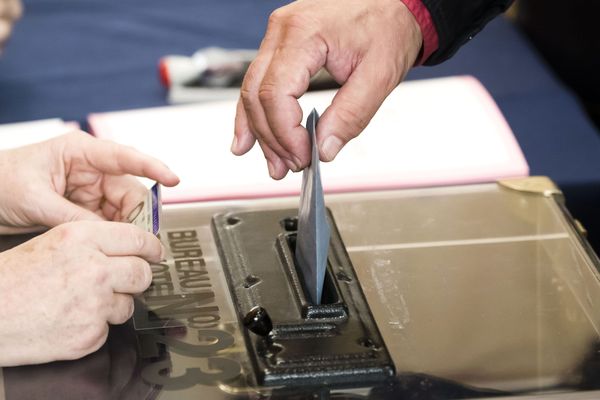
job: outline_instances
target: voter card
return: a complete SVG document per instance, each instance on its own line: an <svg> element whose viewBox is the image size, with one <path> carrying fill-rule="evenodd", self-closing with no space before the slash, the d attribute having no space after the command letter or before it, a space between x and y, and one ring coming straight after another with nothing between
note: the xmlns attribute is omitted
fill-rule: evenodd
<svg viewBox="0 0 600 400"><path fill-rule="evenodd" d="M143 229L156 235L159 233L162 211L161 192L160 183L155 183L148 191L145 199L137 205L135 209L130 213L127 219L129 222Z"/></svg>
<svg viewBox="0 0 600 400"><path fill-rule="evenodd" d="M300 269L305 289L308 293L311 303L320 305L325 275L330 236L330 228L326 216L323 191L320 174L318 149L316 141L316 127L319 116L314 108L308 117L306 126L308 131L312 149L312 158L310 166L303 170L302 184L298 220L298 229L296 243L296 261Z"/></svg>

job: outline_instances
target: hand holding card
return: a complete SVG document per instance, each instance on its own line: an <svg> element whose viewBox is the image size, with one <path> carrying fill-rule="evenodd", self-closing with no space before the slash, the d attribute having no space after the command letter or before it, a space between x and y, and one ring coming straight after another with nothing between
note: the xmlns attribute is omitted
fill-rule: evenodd
<svg viewBox="0 0 600 400"><path fill-rule="evenodd" d="M146 195L146 188L131 175L146 177L167 186L175 186L179 181L178 177L157 159L143 154L131 148L108 141L96 139L82 132L75 132L31 145L0 152L0 232L12 233L39 226L52 227L69 221L86 220L103 220L124 221Z"/></svg>

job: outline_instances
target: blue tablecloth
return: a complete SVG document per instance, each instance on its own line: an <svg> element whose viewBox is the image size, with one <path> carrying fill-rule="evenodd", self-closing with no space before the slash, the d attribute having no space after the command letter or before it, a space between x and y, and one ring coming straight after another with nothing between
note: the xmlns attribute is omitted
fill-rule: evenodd
<svg viewBox="0 0 600 400"><path fill-rule="evenodd" d="M165 93L157 78L157 60L165 54L190 54L199 48L211 45L227 47L257 47L262 37L270 11L285 3L281 1L232 0L217 2L194 0L25 0L25 18L16 25L13 37L0 61L0 123L55 117L83 122L89 113L96 112L165 105ZM532 174L548 175L558 183L566 194L569 207L590 231L590 240L600 250L600 137L571 92L558 81L517 28L504 18L498 18L448 62L437 67L420 67L411 72L409 79L416 79L469 73L480 79L493 95L514 131L530 165Z"/></svg>

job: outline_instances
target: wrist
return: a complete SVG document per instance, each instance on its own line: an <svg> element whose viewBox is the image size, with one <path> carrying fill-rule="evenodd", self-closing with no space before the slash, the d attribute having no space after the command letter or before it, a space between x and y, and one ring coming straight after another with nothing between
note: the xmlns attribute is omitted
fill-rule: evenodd
<svg viewBox="0 0 600 400"><path fill-rule="evenodd" d="M421 43L420 50L416 58L414 65L421 65L428 59L430 55L438 49L439 45L439 41L437 31L430 13L421 0L400 0L400 2L404 4L412 16L421 36Z"/></svg>

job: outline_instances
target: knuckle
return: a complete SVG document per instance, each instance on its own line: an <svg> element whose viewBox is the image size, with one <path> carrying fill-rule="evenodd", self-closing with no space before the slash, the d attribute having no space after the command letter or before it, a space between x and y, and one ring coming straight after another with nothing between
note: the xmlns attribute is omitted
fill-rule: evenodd
<svg viewBox="0 0 600 400"><path fill-rule="evenodd" d="M139 229L131 229L131 235L132 247L134 251L134 254L138 254L142 253L146 245L146 233L142 231ZM132 228L137 228L133 226L132 226Z"/></svg>
<svg viewBox="0 0 600 400"><path fill-rule="evenodd" d="M286 17L286 13L285 9L281 8L279 8L275 10L269 15L268 21L268 25L271 26L275 26L279 25L284 21Z"/></svg>
<svg viewBox="0 0 600 400"><path fill-rule="evenodd" d="M115 317L114 324L120 324L125 323L133 315L134 305L133 296L125 296L122 301L119 305L119 309L115 311Z"/></svg>
<svg viewBox="0 0 600 400"><path fill-rule="evenodd" d="M97 350L105 343L108 336L109 328L107 323L103 321L101 321L85 325L80 329L73 342L70 351L72 359L77 359L89 354Z"/></svg>
<svg viewBox="0 0 600 400"><path fill-rule="evenodd" d="M83 140L83 138L81 134L82 132L78 130L74 130L67 133L63 136L64 139L68 141L78 141Z"/></svg>
<svg viewBox="0 0 600 400"><path fill-rule="evenodd" d="M94 281L97 286L102 287L103 287L108 284L110 276L108 275L110 275L107 269L102 267L98 267L93 269L94 271ZM99 304L98 307L100 306Z"/></svg>
<svg viewBox="0 0 600 400"><path fill-rule="evenodd" d="M305 10L299 10L295 7L291 6L287 6L275 10L269 15L268 26L272 28L275 27L281 27L285 29L290 29L298 28L304 31L310 30L314 25L315 19L308 14Z"/></svg>
<svg viewBox="0 0 600 400"><path fill-rule="evenodd" d="M286 16L285 21L286 26L293 29L296 28L307 31L314 25L314 20L310 17L304 13L294 12Z"/></svg>
<svg viewBox="0 0 600 400"><path fill-rule="evenodd" d="M340 107L337 111L337 118L348 128L344 130L343 136L347 139L352 139L357 137L368 125L371 120L363 115L352 106L349 105L344 107Z"/></svg>
<svg viewBox="0 0 600 400"><path fill-rule="evenodd" d="M256 97L256 88L260 84L261 80L260 71L256 60L260 61L258 57L257 59L251 63L246 72L240 91L240 97L242 101L242 105L246 108L254 104Z"/></svg>
<svg viewBox="0 0 600 400"><path fill-rule="evenodd" d="M151 285L153 276L152 275L152 271L149 263L143 260L142 261L141 271L142 275L142 281L141 288L140 292L142 292L148 288Z"/></svg>
<svg viewBox="0 0 600 400"><path fill-rule="evenodd" d="M256 100L255 92L251 90L247 87L242 87L240 91L240 96L242 103L243 107L247 110L251 110L255 104Z"/></svg>
<svg viewBox="0 0 600 400"><path fill-rule="evenodd" d="M381 87L382 91L388 94L400 83L405 74L405 70L403 66L401 66L394 62L390 62L381 69L386 72L379 75L379 80L378 85Z"/></svg>
<svg viewBox="0 0 600 400"><path fill-rule="evenodd" d="M81 227L85 224L78 222L68 222L54 228L53 231L58 235L58 240L62 243L72 243L80 240L85 233L83 228Z"/></svg>
<svg viewBox="0 0 600 400"><path fill-rule="evenodd" d="M130 284L133 289L135 293L140 293L147 289L150 285L152 281L152 275L149 263L142 259L136 258L132 261L133 267L131 270Z"/></svg>
<svg viewBox="0 0 600 400"><path fill-rule="evenodd" d="M160 240L155 236L149 233L146 233L148 240L147 244L151 252L153 258L156 258L158 262L159 261L161 253L162 253L162 246Z"/></svg>
<svg viewBox="0 0 600 400"><path fill-rule="evenodd" d="M68 150L70 155L72 153L74 154L72 149L77 148L84 145L84 142L88 141L97 140L86 133L77 129L76 129L56 138L56 145L61 146Z"/></svg>
<svg viewBox="0 0 600 400"><path fill-rule="evenodd" d="M95 316L106 315L108 310L110 306L109 299L112 294L112 289L102 286L95 286L95 289L92 289L93 293L88 294L86 304L84 308L91 316Z"/></svg>
<svg viewBox="0 0 600 400"><path fill-rule="evenodd" d="M267 104L272 104L276 97L276 89L275 85L272 84L262 83L259 89L258 94L259 101L264 105Z"/></svg>
<svg viewBox="0 0 600 400"><path fill-rule="evenodd" d="M110 140L105 140L107 147L108 151L115 157L117 161L121 161L117 157L120 153L124 153L139 154L139 151L132 146L128 145L121 144Z"/></svg>
<svg viewBox="0 0 600 400"><path fill-rule="evenodd" d="M128 320L132 317L134 310L134 300L132 296L127 296L127 298L125 310L125 318L123 322L127 321Z"/></svg>

